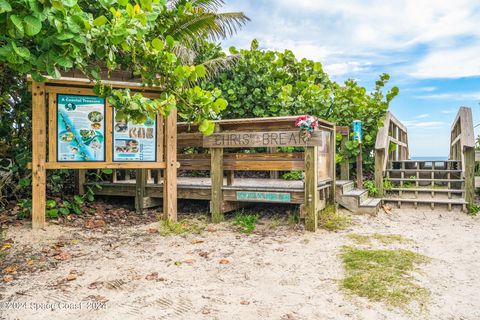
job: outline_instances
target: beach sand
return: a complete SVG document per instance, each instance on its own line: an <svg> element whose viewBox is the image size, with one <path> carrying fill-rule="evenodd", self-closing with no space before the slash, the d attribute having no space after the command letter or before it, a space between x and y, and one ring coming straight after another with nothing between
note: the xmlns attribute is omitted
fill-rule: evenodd
<svg viewBox="0 0 480 320"><path fill-rule="evenodd" d="M88 230L50 224L45 230L33 231L26 226L11 227L6 235L14 240L13 251L28 245L34 252L61 240L67 244L61 249L69 253L56 267L45 271L22 275L10 283L2 283L0 291L1 303L0 319L117 319L121 320L140 319L353 319L480 319L480 229L479 218L456 212L395 209L390 215L382 212L377 216L353 216L353 226L338 232L319 231L315 233L306 232L290 226L275 226L263 219L254 235L239 234L227 222L217 225L210 224L202 234L162 236L154 232L159 223L122 228L105 228L98 230ZM422 308L414 303L404 308L396 308L349 294L340 289L339 282L344 274L339 252L343 245L357 245L346 236L351 233L364 234L399 234L414 241L405 243L373 244L374 248L405 248L425 255L433 259L427 264L421 265L414 275L419 284L429 290L429 302ZM75 275L66 280L70 273Z"/></svg>

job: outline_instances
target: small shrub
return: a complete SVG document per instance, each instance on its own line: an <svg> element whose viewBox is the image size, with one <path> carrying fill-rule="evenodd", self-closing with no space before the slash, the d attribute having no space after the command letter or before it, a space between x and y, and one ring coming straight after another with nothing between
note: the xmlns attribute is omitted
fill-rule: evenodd
<svg viewBox="0 0 480 320"><path fill-rule="evenodd" d="M178 222L174 222L169 219L163 219L163 216L160 221L159 233L163 236L168 236L173 234L177 235L188 234L199 234L206 228L206 224L202 222L195 219L184 219Z"/></svg>
<svg viewBox="0 0 480 320"><path fill-rule="evenodd" d="M378 195L378 190L375 185L374 181L368 180L366 180L363 185L364 185L365 189L367 189L369 196L374 197Z"/></svg>
<svg viewBox="0 0 480 320"><path fill-rule="evenodd" d="M292 212L288 212L287 215L287 223L290 225L295 225L299 223L300 222L300 218L298 213Z"/></svg>
<svg viewBox="0 0 480 320"><path fill-rule="evenodd" d="M351 224L351 220L349 216L339 213L336 209L335 205L329 205L323 210L319 213L319 218L318 220L319 226L330 231L341 230L348 228Z"/></svg>
<svg viewBox="0 0 480 320"><path fill-rule="evenodd" d="M303 171L289 171L291 172L284 173L282 176L284 180L302 180L303 178Z"/></svg>
<svg viewBox="0 0 480 320"><path fill-rule="evenodd" d="M237 230L242 233L249 234L250 234L255 230L257 221L258 221L258 215L254 215L248 214L240 213L236 215L234 220L232 224L237 227Z"/></svg>
<svg viewBox="0 0 480 320"><path fill-rule="evenodd" d="M388 190L387 191L392 189L393 188L393 184L389 177L385 177L383 181L383 184L384 190Z"/></svg>
<svg viewBox="0 0 480 320"><path fill-rule="evenodd" d="M468 211L470 215L475 216L480 212L480 205L478 204L472 204L468 206Z"/></svg>

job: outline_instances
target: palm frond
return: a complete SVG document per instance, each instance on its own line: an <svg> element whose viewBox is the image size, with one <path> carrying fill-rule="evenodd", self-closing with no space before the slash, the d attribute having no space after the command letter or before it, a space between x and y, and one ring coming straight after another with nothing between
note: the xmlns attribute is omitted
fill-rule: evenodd
<svg viewBox="0 0 480 320"><path fill-rule="evenodd" d="M174 45L173 49L173 53L180 59L180 61L184 64L192 65L197 55L194 49L192 49L179 42L178 42Z"/></svg>
<svg viewBox="0 0 480 320"><path fill-rule="evenodd" d="M215 12L225 4L226 3L222 0L190 0L189 2L191 3L194 8L201 8L208 11L212 11ZM187 1L188 0L172 0L168 2L171 7L177 7L180 5L184 5Z"/></svg>
<svg viewBox="0 0 480 320"><path fill-rule="evenodd" d="M214 58L216 59L211 59L203 63L205 67L206 71L206 79L211 80L217 76L220 72L229 70L235 67L236 64L240 58L240 55L229 55L229 56Z"/></svg>
<svg viewBox="0 0 480 320"><path fill-rule="evenodd" d="M167 30L167 34L172 35L176 40L185 41L188 43L194 43L198 37L202 37L206 36L212 40L217 41L223 39L236 33L236 31L246 24L250 19L241 12L217 13L208 12L190 16L187 16L179 20Z"/></svg>

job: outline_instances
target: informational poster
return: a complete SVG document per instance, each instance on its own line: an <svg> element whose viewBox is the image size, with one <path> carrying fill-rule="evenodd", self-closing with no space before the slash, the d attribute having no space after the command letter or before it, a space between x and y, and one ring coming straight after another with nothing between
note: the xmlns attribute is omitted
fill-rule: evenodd
<svg viewBox="0 0 480 320"><path fill-rule="evenodd" d="M76 162L99 161L105 161L105 100L102 98L91 96L57 94L57 161L62 162Z"/></svg>
<svg viewBox="0 0 480 320"><path fill-rule="evenodd" d="M113 141L113 146L114 150L113 157L113 161L125 161L152 162L156 161L156 120L148 118L144 123L137 124L130 122L116 121L114 116Z"/></svg>

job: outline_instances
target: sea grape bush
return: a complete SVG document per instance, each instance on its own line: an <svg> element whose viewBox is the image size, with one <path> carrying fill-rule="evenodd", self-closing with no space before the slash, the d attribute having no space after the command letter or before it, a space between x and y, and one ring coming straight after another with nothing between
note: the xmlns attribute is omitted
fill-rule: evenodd
<svg viewBox="0 0 480 320"><path fill-rule="evenodd" d="M79 69L92 79L99 80L104 69L109 72L119 69L128 70L142 79L143 84L160 86L164 89L159 99L148 99L139 94L131 94L126 90L115 90L97 82L96 93L101 96L108 96L110 102L118 111L118 118L140 122L156 113L164 115L177 106L183 117L198 124L201 131L206 134L213 132L213 123L209 120L215 117L228 105L217 90L205 90L191 84L206 75L206 69L202 64L194 65L185 63L176 53L194 37L206 38L209 30L219 37L225 34L225 28L234 29L245 21L243 17L221 24L212 12L209 16L207 8L217 7L222 1L176 1L167 5L167 0L102 0L96 1L76 0L0 0L0 28L6 31L1 35L0 60L4 70L13 70L20 79L30 73L35 81L43 81L45 74L55 78L61 77L61 70Z"/></svg>
<svg viewBox="0 0 480 320"><path fill-rule="evenodd" d="M266 50L260 50L258 41L254 40L249 50L239 50L230 47L231 54L240 54L240 59L233 69L223 72L212 82L206 82L202 85L208 89L218 87L222 93L222 97L229 102L229 107L220 113L222 118L232 118L261 117L298 115L310 115L334 122L340 126L351 126L354 120L361 120L364 134L363 139L363 158L365 162L365 169L367 173L373 169L374 162L372 153L378 128L382 123L383 118L388 108L389 104L399 91L398 87L393 87L385 95L382 91L390 78L388 74L382 74L376 82L373 92L369 93L354 80L348 80L341 84L332 81L324 71L321 63L305 59L298 60L291 50L281 52ZM346 143L347 151L337 157L337 162L341 162L343 156L350 157L352 165L355 157L358 153L358 143L351 140ZM337 137L339 147L341 137Z"/></svg>

